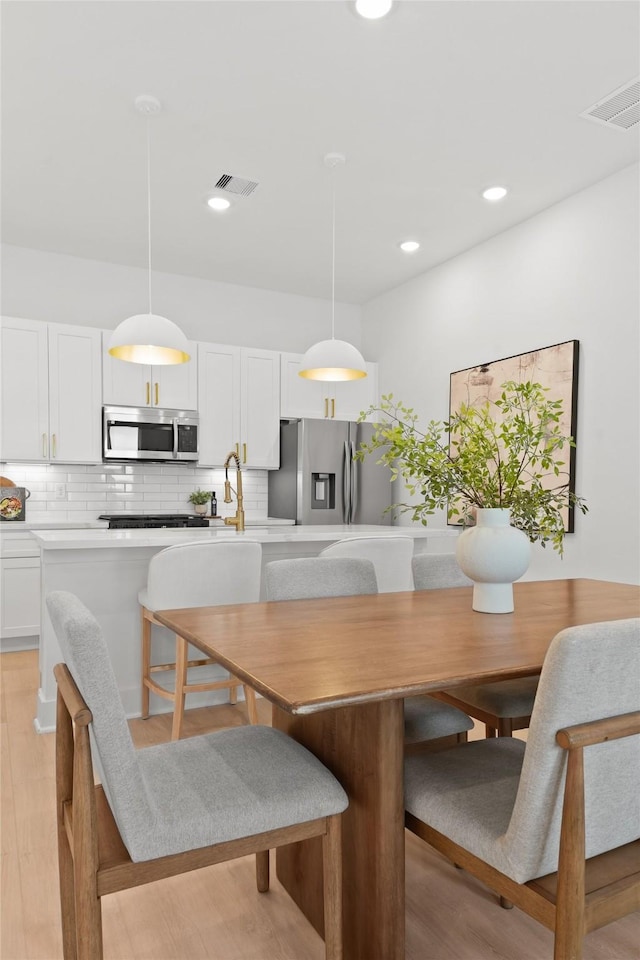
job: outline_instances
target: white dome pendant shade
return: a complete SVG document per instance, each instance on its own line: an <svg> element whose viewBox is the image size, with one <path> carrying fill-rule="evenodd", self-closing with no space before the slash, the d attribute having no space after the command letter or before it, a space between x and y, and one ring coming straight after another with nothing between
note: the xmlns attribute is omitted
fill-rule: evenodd
<svg viewBox="0 0 640 960"><path fill-rule="evenodd" d="M343 340L331 339L316 343L305 352L299 372L300 376L307 379L327 381L342 381L360 379L366 377L367 373L364 359L355 346Z"/></svg>
<svg viewBox="0 0 640 960"><path fill-rule="evenodd" d="M150 313L131 316L121 322L113 333L109 345L109 354L121 360L150 365L166 365L183 363L190 360L189 345L186 337L177 325L165 317Z"/></svg>
<svg viewBox="0 0 640 960"><path fill-rule="evenodd" d="M120 360L147 365L167 365L184 363L190 360L189 345L186 337L177 325L168 319L152 313L151 290L151 213L149 117L160 112L161 108L160 102L154 97L147 95L141 95L135 99L135 108L147 118L147 216L148 238L148 290L149 310L148 314L137 314L122 321L113 332L108 349L110 355Z"/></svg>
<svg viewBox="0 0 640 960"><path fill-rule="evenodd" d="M335 339L335 175L333 182L332 223L332 335L331 339L318 342L309 348L303 356L298 373L302 378L321 381L336 382L360 379L368 376L364 359L356 347L346 341ZM324 157L325 165L332 168L345 163L345 158L342 154L330 153Z"/></svg>

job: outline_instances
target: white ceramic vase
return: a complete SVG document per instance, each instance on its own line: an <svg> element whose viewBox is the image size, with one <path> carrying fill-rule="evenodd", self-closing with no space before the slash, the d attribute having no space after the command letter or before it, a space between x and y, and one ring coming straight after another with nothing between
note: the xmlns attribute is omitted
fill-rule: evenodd
<svg viewBox="0 0 640 960"><path fill-rule="evenodd" d="M195 514L202 515L206 515L209 509L209 505L205 503L206 504L194 504L193 506Z"/></svg>
<svg viewBox="0 0 640 960"><path fill-rule="evenodd" d="M513 591L512 583L524 574L529 565L531 557L531 545L527 536L520 530L510 525L510 510L502 508L477 509L476 525L465 530L458 539L456 547L456 558L461 569L474 583L472 607L476 611L490 613L509 613L514 610Z"/></svg>

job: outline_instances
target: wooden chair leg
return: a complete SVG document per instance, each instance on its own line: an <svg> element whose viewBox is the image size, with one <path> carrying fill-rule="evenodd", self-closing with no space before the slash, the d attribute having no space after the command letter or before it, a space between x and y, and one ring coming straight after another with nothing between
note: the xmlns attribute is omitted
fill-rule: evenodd
<svg viewBox="0 0 640 960"><path fill-rule="evenodd" d="M585 828L583 748L570 749L568 754L560 843L555 920L554 960L582 960L585 929Z"/></svg>
<svg viewBox="0 0 640 960"><path fill-rule="evenodd" d="M270 875L269 850L256 852L256 881L258 892L267 892L269 889Z"/></svg>
<svg viewBox="0 0 640 960"><path fill-rule="evenodd" d="M64 704L61 694L58 691L57 702L56 774L58 856L61 918L64 960L77 960L74 876L73 858L64 820L64 804L72 798L73 782L73 752L74 748L72 723L70 715Z"/></svg>
<svg viewBox="0 0 640 960"><path fill-rule="evenodd" d="M99 867L98 830L88 726L76 726L74 761L73 813L73 850L77 960L103 960L101 901L98 895L97 878Z"/></svg>
<svg viewBox="0 0 640 960"><path fill-rule="evenodd" d="M324 896L324 922L325 954L326 960L343 960L342 905L342 862L341 839L341 819L338 815L327 819L327 832L323 839L323 874Z"/></svg>
<svg viewBox="0 0 640 960"><path fill-rule="evenodd" d="M251 724L259 724L255 692L249 685L243 685L249 720Z"/></svg>
<svg viewBox="0 0 640 960"><path fill-rule="evenodd" d="M187 680L187 669L188 647L187 641L176 635L176 656L174 702L174 707L171 740L179 740L181 736L184 716L185 696L185 687Z"/></svg>
<svg viewBox="0 0 640 960"><path fill-rule="evenodd" d="M498 718L498 737L503 737L512 736L513 732L512 718Z"/></svg>
<svg viewBox="0 0 640 960"><path fill-rule="evenodd" d="M229 702L232 706L237 704L237 695L238 685L239 684L235 683L229 687ZM234 679L231 676L230 679Z"/></svg>
<svg viewBox="0 0 640 960"><path fill-rule="evenodd" d="M485 738L491 738L495 737L497 732L495 727L485 724Z"/></svg>
<svg viewBox="0 0 640 960"><path fill-rule="evenodd" d="M76 869L75 881L76 885L76 900L75 904L77 940L77 960L103 960L102 926L101 903L95 891L95 878L82 877L82 864L80 870Z"/></svg>
<svg viewBox="0 0 640 960"><path fill-rule="evenodd" d="M151 651L151 622L146 615L146 610L142 607L142 621L141 625L142 647L141 654L142 658L141 669L142 684L141 697L141 717L146 719L149 715L149 689L144 682L150 675Z"/></svg>
<svg viewBox="0 0 640 960"><path fill-rule="evenodd" d="M77 951L74 874L73 859L64 827L58 832L58 857L60 892L61 924L62 928L63 954L64 960L77 960L78 955Z"/></svg>

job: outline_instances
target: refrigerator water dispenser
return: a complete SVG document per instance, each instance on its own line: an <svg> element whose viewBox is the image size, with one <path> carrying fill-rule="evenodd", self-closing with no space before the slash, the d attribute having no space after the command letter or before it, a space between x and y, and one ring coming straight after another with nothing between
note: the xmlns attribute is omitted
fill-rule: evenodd
<svg viewBox="0 0 640 960"><path fill-rule="evenodd" d="M335 509L335 473L323 473L313 472L311 475L312 484L311 499L311 509Z"/></svg>

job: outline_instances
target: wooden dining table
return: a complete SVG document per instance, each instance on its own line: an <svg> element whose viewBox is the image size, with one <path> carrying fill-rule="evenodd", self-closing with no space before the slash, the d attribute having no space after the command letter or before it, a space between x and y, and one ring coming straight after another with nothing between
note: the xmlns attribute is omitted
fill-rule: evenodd
<svg viewBox="0 0 640 960"><path fill-rule="evenodd" d="M306 745L334 772L349 794L350 804L343 821L344 903L344 955L347 960L401 960L404 956L403 699L469 682L485 682L539 674L550 640L568 626L640 616L640 586L584 579L567 579L514 584L515 612L508 614L483 614L471 610L471 587L324 599L258 603L160 611L155 618L215 659L272 703L273 724ZM322 868L318 844L308 840L277 851L277 876L318 931L323 933Z"/></svg>

